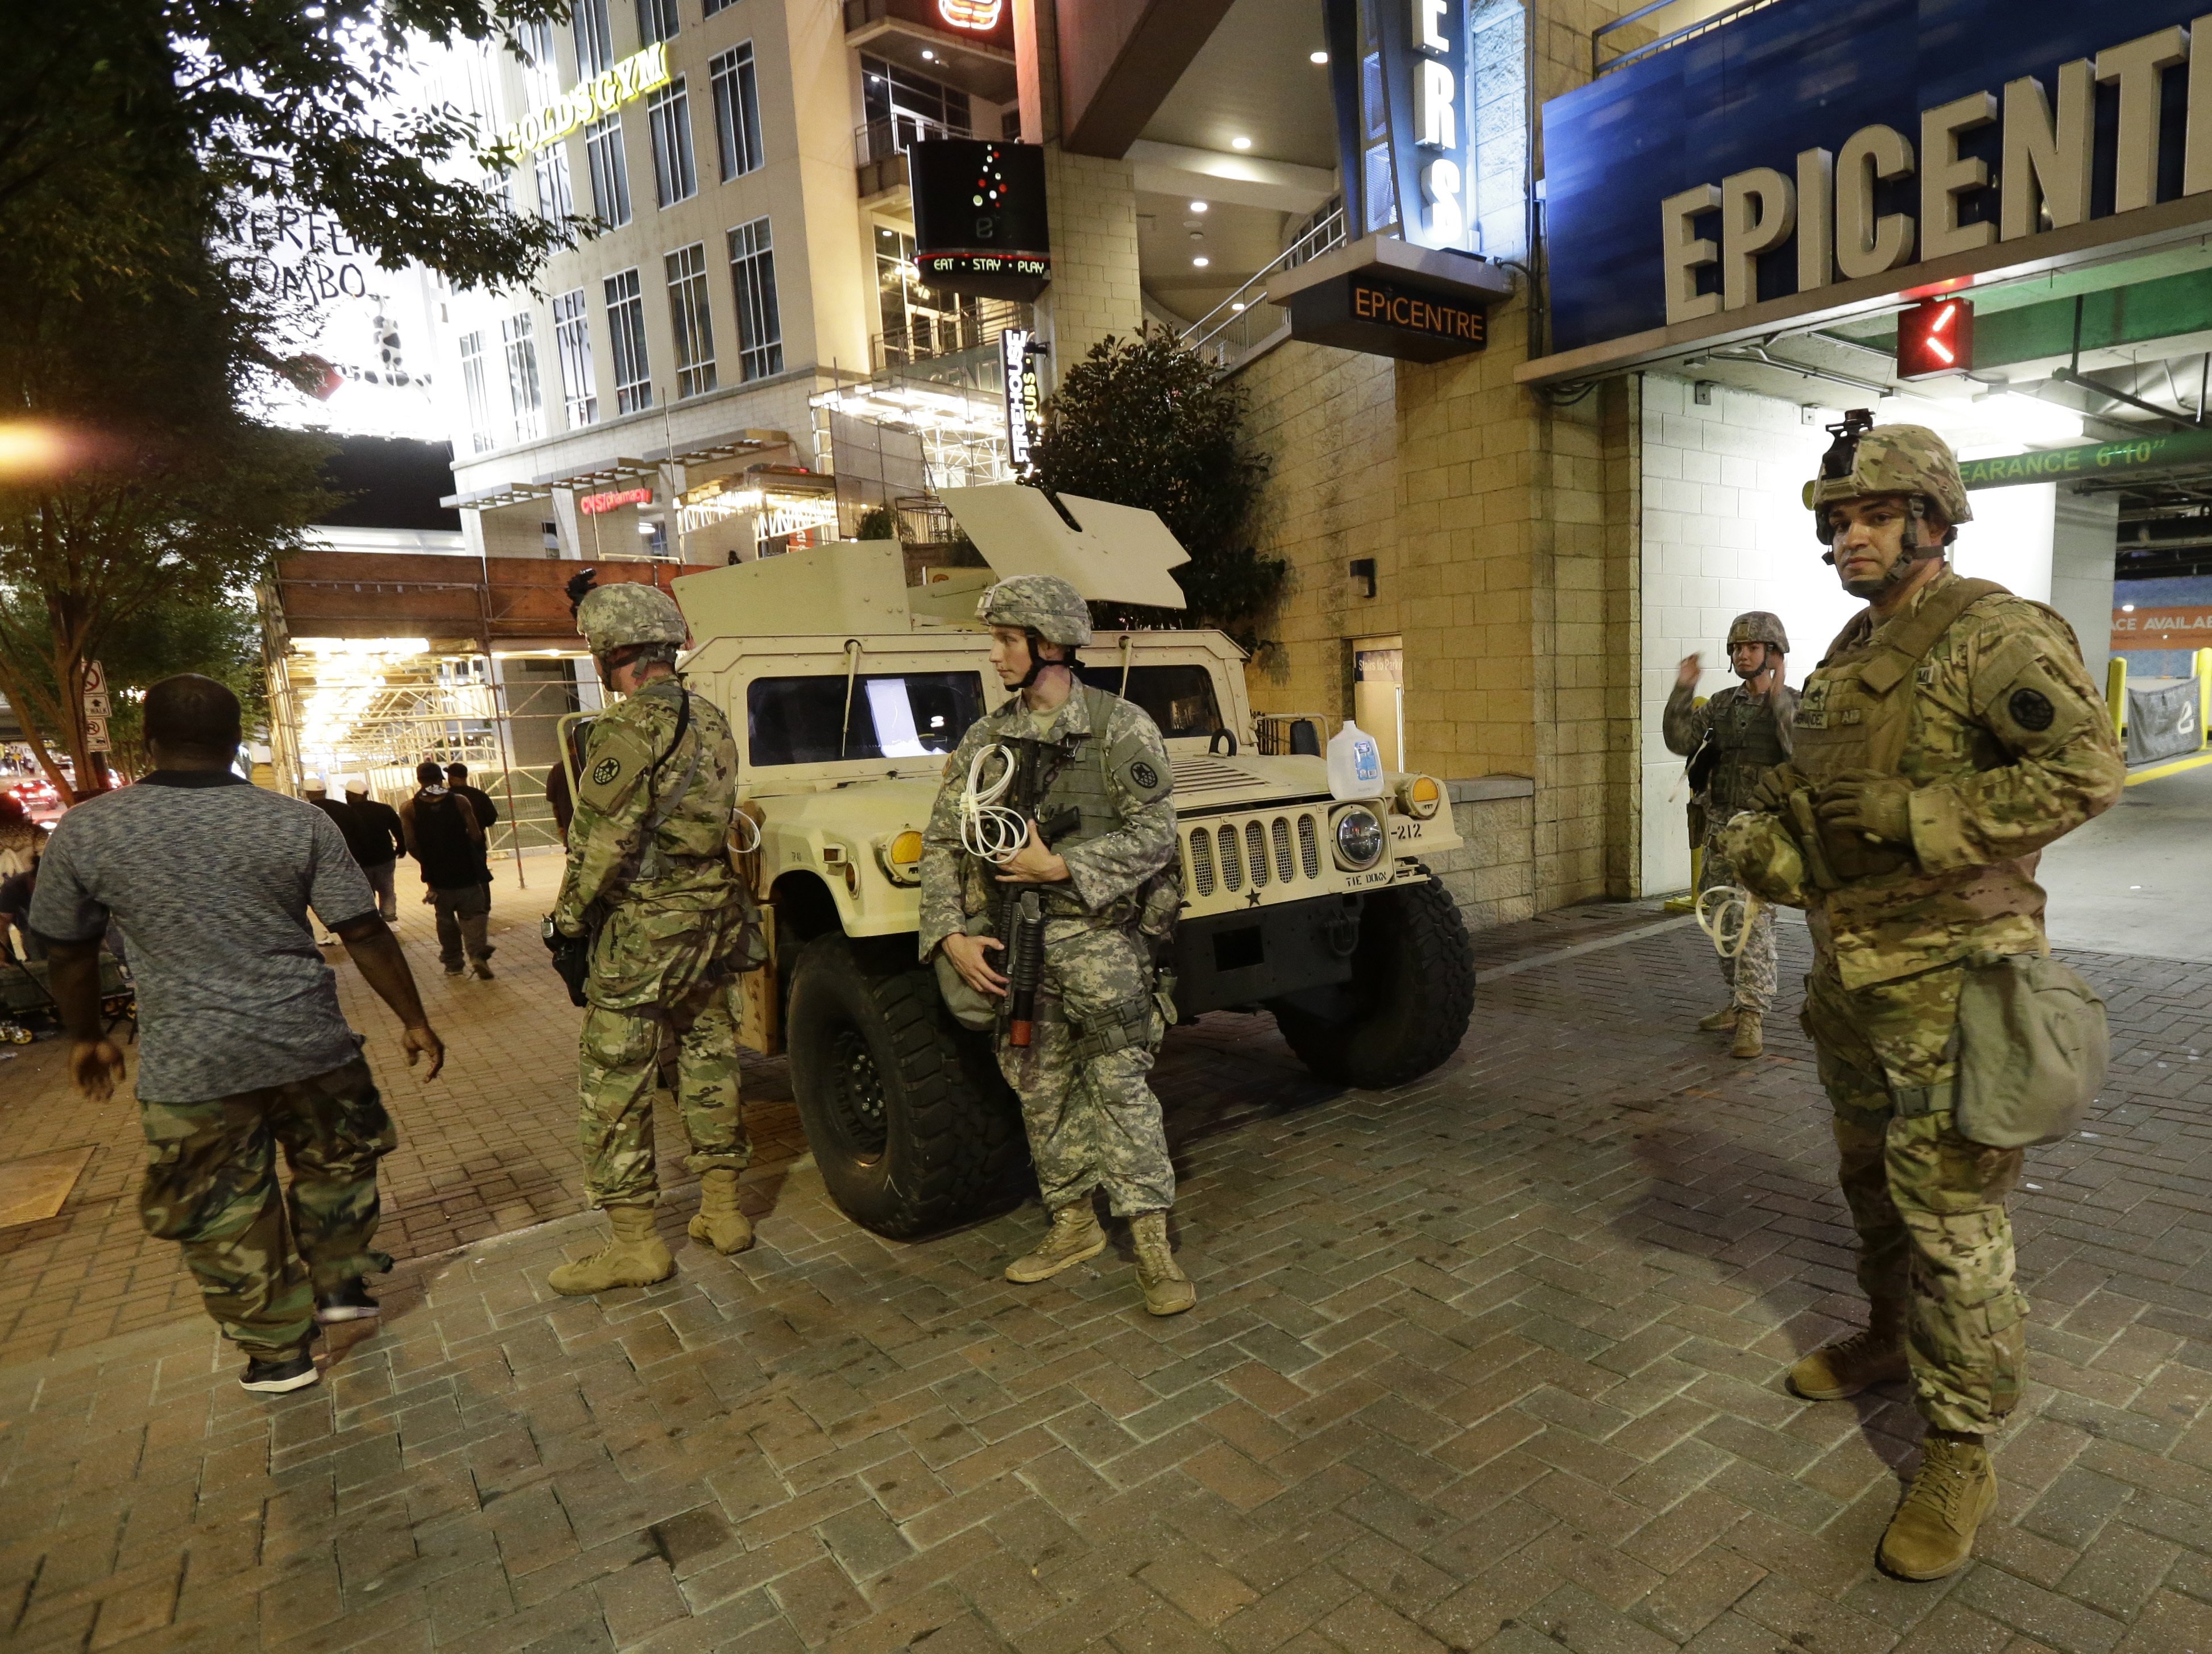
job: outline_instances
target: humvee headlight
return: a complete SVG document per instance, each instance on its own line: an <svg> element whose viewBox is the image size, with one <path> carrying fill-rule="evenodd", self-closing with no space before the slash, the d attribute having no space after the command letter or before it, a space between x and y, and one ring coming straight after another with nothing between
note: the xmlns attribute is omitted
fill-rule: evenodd
<svg viewBox="0 0 2212 1654"><path fill-rule="evenodd" d="M895 884L910 885L920 883L920 865L923 852L922 834L910 828L877 845L878 861L887 877Z"/></svg>
<svg viewBox="0 0 2212 1654"><path fill-rule="evenodd" d="M1381 858L1386 840L1382 824L1373 811L1364 806L1352 805L1339 810L1333 822L1334 852L1336 863L1342 869L1358 872L1371 868Z"/></svg>
<svg viewBox="0 0 2212 1654"><path fill-rule="evenodd" d="M1426 775L1417 775L1400 781L1395 791L1395 801L1401 812L1421 820L1431 819L1437 812L1443 801L1443 789L1435 778Z"/></svg>

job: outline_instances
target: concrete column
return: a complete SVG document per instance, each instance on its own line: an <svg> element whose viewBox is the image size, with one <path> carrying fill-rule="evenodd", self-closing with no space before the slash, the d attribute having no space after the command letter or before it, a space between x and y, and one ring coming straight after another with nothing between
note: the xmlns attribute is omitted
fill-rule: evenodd
<svg viewBox="0 0 2212 1654"><path fill-rule="evenodd" d="M2093 681L2101 687L2110 654L2118 500L2115 494L2075 494L2062 492L2057 496L2051 567L2050 602L2075 628Z"/></svg>
<svg viewBox="0 0 2212 1654"><path fill-rule="evenodd" d="M1144 319L1139 280L1133 167L1130 162L1068 153L1053 143L1045 151L1054 267L1053 281L1036 305L1039 331L1050 349L1048 384L1055 384L1093 345L1109 335L1126 337L1137 332Z"/></svg>

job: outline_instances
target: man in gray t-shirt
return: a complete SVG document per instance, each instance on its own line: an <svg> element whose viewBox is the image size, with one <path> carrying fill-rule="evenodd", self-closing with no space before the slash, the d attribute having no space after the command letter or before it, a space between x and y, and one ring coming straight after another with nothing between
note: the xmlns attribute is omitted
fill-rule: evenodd
<svg viewBox="0 0 2212 1654"><path fill-rule="evenodd" d="M179 1242L210 1314L249 1356L244 1387L274 1393L317 1382L309 1346L317 1323L364 1319L378 1312L362 1277L390 1268L391 1258L371 1249L380 1213L375 1170L397 1138L307 919L308 908L338 936L363 976L400 1019L409 1064L427 1055L433 1079L441 1067L444 1047L425 1017L410 970L336 823L313 806L252 787L228 769L240 738L238 701L222 684L189 673L163 680L148 690L143 726L153 771L131 787L86 800L64 815L47 845L29 921L50 950L52 988L73 1038L71 1076L88 1100L106 1101L125 1063L100 1026L97 948L112 917L128 936L142 1029L137 1093L150 1159L139 1203L148 1232ZM288 1202L275 1175L274 1145L282 1145L293 1174Z"/></svg>

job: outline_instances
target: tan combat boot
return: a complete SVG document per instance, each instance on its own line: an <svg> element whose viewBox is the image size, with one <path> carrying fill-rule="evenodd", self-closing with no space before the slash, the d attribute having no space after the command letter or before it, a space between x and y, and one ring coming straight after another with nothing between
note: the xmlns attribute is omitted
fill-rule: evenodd
<svg viewBox="0 0 2212 1654"><path fill-rule="evenodd" d="M1729 1031L1735 1026L1738 1014L1735 1004L1732 1000L1699 1020L1697 1026L1699 1031L1711 1032Z"/></svg>
<svg viewBox="0 0 2212 1654"><path fill-rule="evenodd" d="M1763 1054L1762 1014L1756 1010L1746 1009L1738 1012L1735 1020L1735 1035L1728 1054L1733 1058L1742 1059L1756 1058Z"/></svg>
<svg viewBox="0 0 2212 1654"><path fill-rule="evenodd" d="M1165 1211L1154 1211L1133 1214L1130 1220L1137 1274L1149 1314L1163 1317L1182 1313L1195 1306L1194 1287L1175 1261L1169 1243Z"/></svg>
<svg viewBox="0 0 2212 1654"><path fill-rule="evenodd" d="M753 1229L738 1201L738 1173L733 1169L714 1169L702 1173L700 1209L689 1223L688 1232L692 1239L704 1243L726 1256L747 1250L753 1244Z"/></svg>
<svg viewBox="0 0 2212 1654"><path fill-rule="evenodd" d="M1904 1304L1899 1300L1879 1299L1871 1304L1869 1328L1807 1354L1790 1369L1786 1381L1790 1390L1802 1398L1817 1401L1841 1400L1854 1396L1875 1384L1902 1380L1910 1375L1904 1335Z"/></svg>
<svg viewBox="0 0 2212 1654"><path fill-rule="evenodd" d="M1953 1573L1969 1559L1978 1525L1996 1503L1997 1486L1989 1450L1979 1437L1930 1430L1924 1439L1923 1465L1881 1542L1879 1555L1883 1567L1905 1579L1930 1581Z"/></svg>
<svg viewBox="0 0 2212 1654"><path fill-rule="evenodd" d="M1102 1253L1108 1244L1107 1235L1097 1221L1091 1200L1087 1196L1054 1210L1051 1228L1040 1245L1033 1251L1012 1262L1004 1271L1006 1280L1024 1284L1042 1281Z"/></svg>
<svg viewBox="0 0 2212 1654"><path fill-rule="evenodd" d="M653 1207L621 1205L606 1208L612 1232L607 1246L585 1259L558 1267L550 1273L547 1283L558 1293L569 1296L587 1295L617 1287L649 1286L668 1279L675 1271L674 1259L654 1231Z"/></svg>

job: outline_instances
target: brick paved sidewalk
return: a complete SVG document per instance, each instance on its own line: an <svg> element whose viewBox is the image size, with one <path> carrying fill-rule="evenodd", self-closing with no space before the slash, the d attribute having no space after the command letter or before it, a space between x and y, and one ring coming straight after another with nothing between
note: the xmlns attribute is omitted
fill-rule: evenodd
<svg viewBox="0 0 2212 1654"><path fill-rule="evenodd" d="M1176 1226L1201 1305L1169 1323L1145 1317L1121 1252L1040 1287L1010 1288L996 1271L1039 1225L1035 1207L931 1244L886 1244L842 1221L799 1163L755 1185L762 1244L732 1263L682 1244L680 1207L663 1220L683 1268L665 1286L568 1303L544 1294L543 1268L590 1244L589 1220L565 1220L404 1267L380 1330L346 1334L325 1387L270 1402L245 1396L211 1332L188 1322L0 1369L0 1619L10 1648L592 1650L1076 1651L1498 1651L1499 1654L2136 1654L2212 1649L2212 1087L2197 1057L2212 968L2097 956L2080 960L2110 998L2120 1056L2086 1134L2034 1154L2017 1213L2034 1314L2030 1392L2001 1450L2003 1500L1969 1570L1930 1587L1890 1583L1869 1565L1918 1428L1893 1393L1812 1407L1782 1392L1785 1363L1855 1314L1844 1219L1805 1044L1778 1025L1768 1061L1734 1065L1687 1025L1711 1002L1712 963L1681 927L1492 979L1454 1062L1398 1093L1332 1093L1294 1067L1263 1019L1212 1018L1177 1041L1164 1079L1185 1190Z"/></svg>

